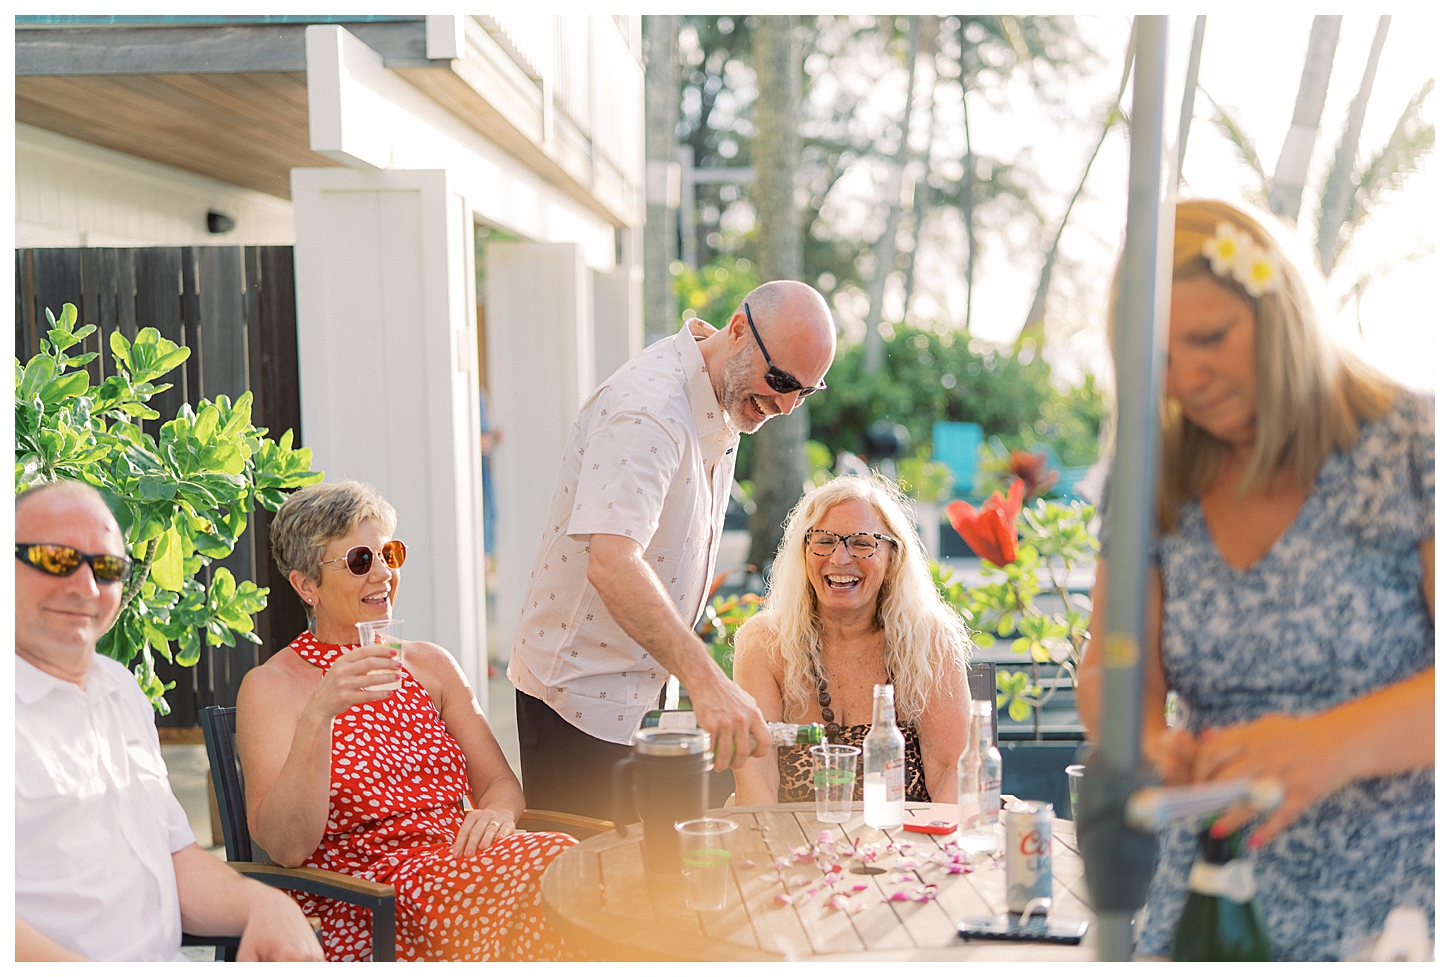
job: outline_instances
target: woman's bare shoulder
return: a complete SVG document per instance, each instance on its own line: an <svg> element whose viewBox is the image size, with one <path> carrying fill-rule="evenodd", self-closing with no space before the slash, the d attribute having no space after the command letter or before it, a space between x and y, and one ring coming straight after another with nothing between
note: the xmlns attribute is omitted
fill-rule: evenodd
<svg viewBox="0 0 1450 977"><path fill-rule="evenodd" d="M249 670L244 676L238 692L238 706L242 707L255 698L274 705L307 695L312 687L321 677L321 670L305 661L288 646L277 652L260 665Z"/></svg>

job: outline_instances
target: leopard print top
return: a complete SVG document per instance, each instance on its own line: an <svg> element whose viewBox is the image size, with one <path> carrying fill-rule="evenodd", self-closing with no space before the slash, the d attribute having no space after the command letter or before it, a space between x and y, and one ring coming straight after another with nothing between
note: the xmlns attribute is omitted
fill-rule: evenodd
<svg viewBox="0 0 1450 977"><path fill-rule="evenodd" d="M779 781L778 799L779 803L814 801L813 764L806 745L795 745L777 750ZM900 726L905 742L905 800L913 802L930 802L924 772L919 736L914 726L909 724ZM846 745L861 746L871 728L870 724L842 726L840 734L834 741ZM863 778L857 777L854 798L858 803L862 800Z"/></svg>

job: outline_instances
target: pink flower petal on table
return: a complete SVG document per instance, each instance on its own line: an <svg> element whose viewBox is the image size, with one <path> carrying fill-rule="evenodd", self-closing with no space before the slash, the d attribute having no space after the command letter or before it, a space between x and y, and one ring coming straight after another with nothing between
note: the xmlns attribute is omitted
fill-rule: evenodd
<svg viewBox="0 0 1450 977"><path fill-rule="evenodd" d="M792 904L792 900L789 895L782 893L775 896L774 900L778 905L787 906Z"/></svg>
<svg viewBox="0 0 1450 977"><path fill-rule="evenodd" d="M906 872L896 872L891 877L891 881L896 884L901 884L916 881L916 877L912 873Z"/></svg>
<svg viewBox="0 0 1450 977"><path fill-rule="evenodd" d="M753 868L757 865L754 861L748 858L742 858L739 863L742 868Z"/></svg>
<svg viewBox="0 0 1450 977"><path fill-rule="evenodd" d="M902 852L906 852L910 851L914 848L914 844L911 842L902 842L898 845L898 849Z"/></svg>
<svg viewBox="0 0 1450 977"><path fill-rule="evenodd" d="M830 905L835 909L842 912L846 911L849 904L849 901L846 896L838 894L833 896L830 901Z"/></svg>
<svg viewBox="0 0 1450 977"><path fill-rule="evenodd" d="M854 848L849 845L838 848L837 852L839 857L844 857L848 858L853 856L855 852Z"/></svg>
<svg viewBox="0 0 1450 977"><path fill-rule="evenodd" d="M866 890L869 886L869 884L864 882L857 882L851 885L851 891L854 893Z"/></svg>
<svg viewBox="0 0 1450 977"><path fill-rule="evenodd" d="M905 891L899 891L891 893L884 901L893 902L899 902L910 901L911 897Z"/></svg>
<svg viewBox="0 0 1450 977"><path fill-rule="evenodd" d="M789 887L798 887L804 885L809 881L808 877L803 874L798 873L791 876L788 882Z"/></svg>
<svg viewBox="0 0 1450 977"><path fill-rule="evenodd" d="M919 863L916 859L906 858L898 859L897 867L902 870L914 870L920 867Z"/></svg>
<svg viewBox="0 0 1450 977"><path fill-rule="evenodd" d="M833 838L833 834L831 830L827 829L822 829L817 836L817 842L823 844L831 842Z"/></svg>
<svg viewBox="0 0 1450 977"><path fill-rule="evenodd" d="M819 887L816 885L809 885L803 890L807 898L815 896L819 892Z"/></svg>
<svg viewBox="0 0 1450 977"><path fill-rule="evenodd" d="M790 861L784 857L777 857L773 863L775 868L779 869L783 869L789 865Z"/></svg>

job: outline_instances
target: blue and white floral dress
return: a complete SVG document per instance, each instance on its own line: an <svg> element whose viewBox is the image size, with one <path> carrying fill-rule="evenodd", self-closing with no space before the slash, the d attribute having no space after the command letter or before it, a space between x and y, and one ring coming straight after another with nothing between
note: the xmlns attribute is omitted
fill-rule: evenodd
<svg viewBox="0 0 1450 977"><path fill-rule="evenodd" d="M1329 457L1295 520L1260 560L1242 572L1225 563L1211 538L1197 500L1181 508L1178 529L1158 542L1164 589L1162 659L1167 682L1187 707L1187 726L1192 732L1244 723L1273 712L1294 715L1313 714L1410 677L1434 665L1434 626L1423 596L1420 543L1434 535L1434 397L1406 393L1381 420L1364 426L1357 446ZM1366 934L1380 929L1390 908L1408 902L1423 907L1434 927L1434 771L1426 770L1353 782L1307 809L1294 824L1258 851L1253 862L1258 896L1277 960L1334 960L1350 953ZM1165 829L1137 952L1166 956L1185 896L1185 882L1196 852L1195 825Z"/></svg>

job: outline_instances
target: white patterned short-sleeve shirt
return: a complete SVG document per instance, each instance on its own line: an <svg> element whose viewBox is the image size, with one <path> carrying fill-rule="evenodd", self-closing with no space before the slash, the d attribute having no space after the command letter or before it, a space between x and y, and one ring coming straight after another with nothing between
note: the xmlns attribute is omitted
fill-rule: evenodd
<svg viewBox="0 0 1450 977"><path fill-rule="evenodd" d="M627 744L643 713L654 706L669 673L618 626L587 579L590 538L598 533L634 538L683 619L692 625L704 608L732 483L739 436L726 419L688 324L675 335L653 344L614 373L584 404L570 433L539 553L533 567L514 639L508 675L517 689L548 704L570 723L598 739Z"/></svg>

